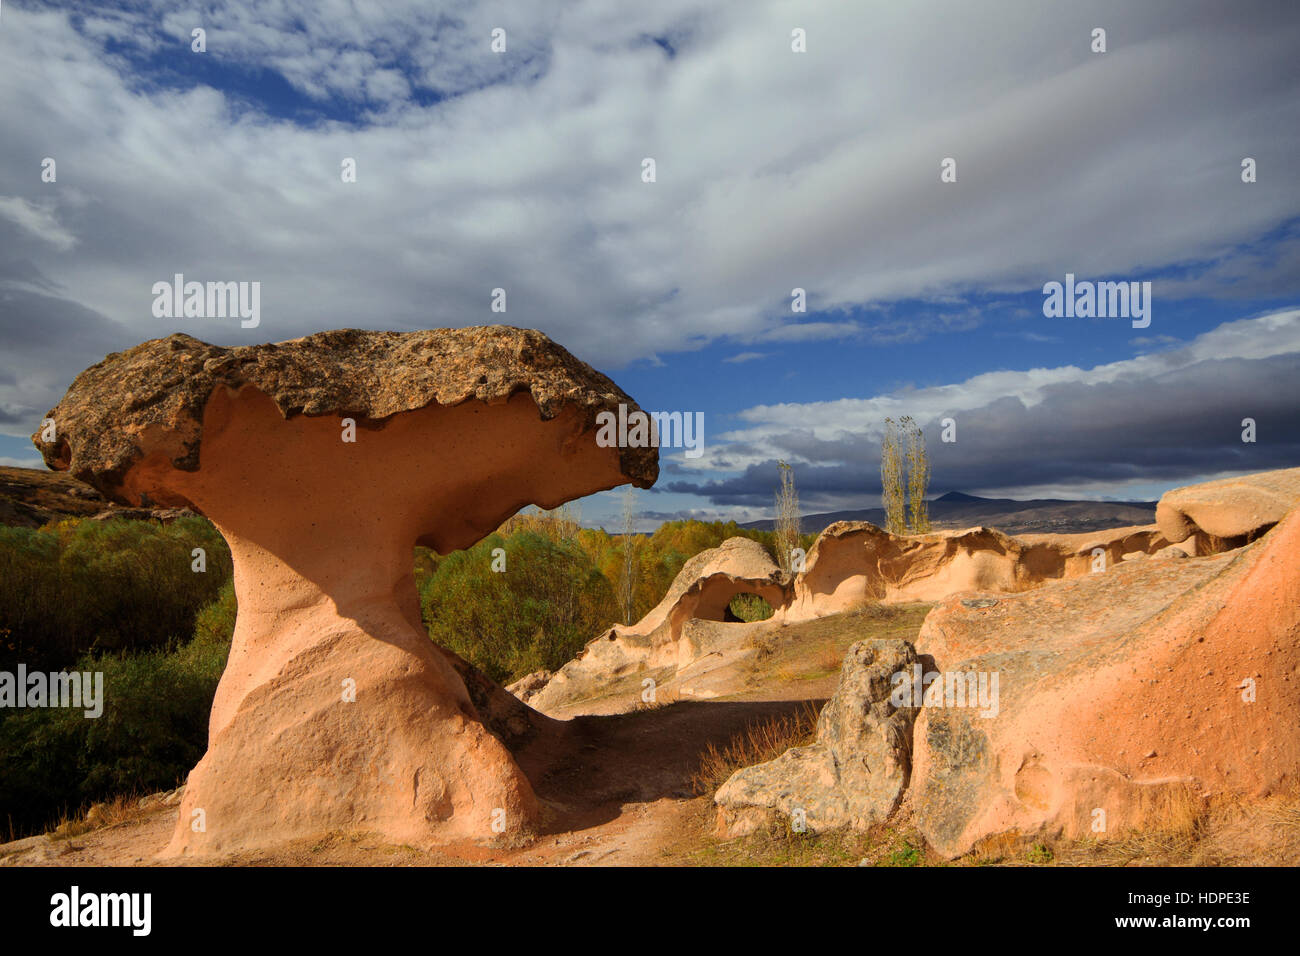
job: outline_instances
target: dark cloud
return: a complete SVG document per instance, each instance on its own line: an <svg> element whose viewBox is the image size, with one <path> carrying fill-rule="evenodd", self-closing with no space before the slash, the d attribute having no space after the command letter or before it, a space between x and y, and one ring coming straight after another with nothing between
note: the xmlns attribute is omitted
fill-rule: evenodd
<svg viewBox="0 0 1300 956"><path fill-rule="evenodd" d="M1232 359L1200 362L1149 378L1131 376L1106 384L1063 383L1046 387L1042 401L1031 406L1009 396L956 415L957 442L942 443L937 421L924 425L932 467L931 492L1001 488L1146 481L1173 483L1220 471L1253 471L1300 466L1300 352L1262 359ZM862 436L820 442L805 434L783 433L771 443L785 452L808 459L796 472L803 508L835 505L849 497L874 498L880 494L879 444ZM702 495L717 506L768 506L779 478L775 459L748 467L740 476L712 482L671 481L668 490ZM1242 443L1242 419L1253 418L1257 425L1257 443Z"/></svg>

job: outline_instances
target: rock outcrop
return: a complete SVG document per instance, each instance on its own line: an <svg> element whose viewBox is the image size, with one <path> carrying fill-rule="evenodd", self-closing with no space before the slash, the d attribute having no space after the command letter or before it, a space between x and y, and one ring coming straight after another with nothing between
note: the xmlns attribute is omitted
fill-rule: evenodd
<svg viewBox="0 0 1300 956"><path fill-rule="evenodd" d="M0 466L0 525L7 525L33 528L65 518L90 518L113 508L112 504L92 488L65 475L34 469Z"/></svg>
<svg viewBox="0 0 1300 956"><path fill-rule="evenodd" d="M772 761L737 771L716 793L719 830L729 836L740 836L780 821L801 831L818 832L849 827L864 829L885 819L893 812L907 784L910 767L910 742L916 707L897 707L891 702L893 674L910 672L917 656L913 647L905 641L882 640L857 642L847 651L836 691L819 715L816 741L812 745L790 749Z"/></svg>
<svg viewBox="0 0 1300 956"><path fill-rule="evenodd" d="M938 674L997 673L1001 696L995 718L984 718L970 708L925 706L915 725L912 799L919 827L933 846L950 856L964 852L985 836L1010 831L1101 837L1151 823L1173 791L1262 797L1294 785L1300 777L1300 740L1290 729L1300 724L1300 517L1297 510L1259 541L1239 551L1187 561L1125 563L1107 571L973 608L958 599L946 602L928 616L916 643L919 655L932 657Z"/></svg>
<svg viewBox="0 0 1300 956"><path fill-rule="evenodd" d="M581 655L565 665L540 688L530 683L527 701L544 712L586 697L609 693L614 682L627 675L653 671L662 679L716 648L722 635L740 637L750 625L730 623L724 629L688 626L693 622L725 622L730 602L739 594L757 594L776 608L785 604L788 597L788 575L779 568L759 543L739 536L692 557L684 565L661 602L633 626L616 625L588 643Z"/></svg>
<svg viewBox="0 0 1300 956"><path fill-rule="evenodd" d="M868 602L896 603L941 600L963 591L1017 592L1054 579L1089 574L1098 563L1115 563L1132 553L1151 554L1168 544L1154 527L1135 527L1068 535L1029 535L1017 538L988 527L898 536L865 522L838 522L825 529L808 554L803 572L794 579L791 602L780 612L781 621L793 622L841 612Z"/></svg>
<svg viewBox="0 0 1300 956"><path fill-rule="evenodd" d="M1300 783L1300 738L1287 730L1300 724L1300 510L1285 511L1298 469L1179 489L1162 502L1162 524L1100 533L1013 538L985 529L897 538L869 525L844 523L821 536L779 617L789 621L845 610L867 600L938 599L915 642L911 679L897 678L912 693L891 701L899 710L920 705L912 730L907 800L918 828L936 850L954 857L999 834L1105 838L1162 822L1172 808L1219 794L1253 800L1287 791ZM874 738L842 735L839 747L796 748L774 761L738 772L716 795L723 831L745 833L777 815L804 808L811 829L867 826L894 805L877 792L858 815L847 809L843 768L882 765ZM851 699L867 710L881 706L881 691L851 678L861 661L846 661L832 721ZM854 790L866 797L876 784L874 778Z"/></svg>
<svg viewBox="0 0 1300 956"><path fill-rule="evenodd" d="M1250 542L1276 524L1292 509L1300 504L1300 467L1259 473L1173 489L1164 495L1157 505L1156 519L1161 532L1171 543L1195 540L1219 539L1227 549Z"/></svg>
<svg viewBox="0 0 1300 956"><path fill-rule="evenodd" d="M595 416L634 403L614 384L538 332L498 327L404 333L335 331L283 343L226 349L178 334L117 353L82 373L49 416L57 423L54 441L33 438L48 465L71 473L123 505L188 507L208 517L230 543L239 611L230 656L213 704L207 753L189 776L169 855L241 849L336 829L377 832L394 842L421 845L519 832L536 815L536 796L501 738L528 732L528 709L498 689L477 686L470 671L432 644L422 626L410 559L416 542L445 552L470 546L527 503L550 509L576 497L629 482L647 488L657 477L656 448L600 448L595 441Z"/></svg>
<svg viewBox="0 0 1300 956"><path fill-rule="evenodd" d="M1153 525L1067 535L1030 535L1018 539L986 527L917 535L894 535L867 522L836 522L819 536L805 559L803 570L793 577L779 569L761 546L747 538L732 538L686 562L661 603L633 626L615 626L588 644L581 655L550 678L534 677L516 688L521 698L548 713L556 712L575 703L613 694L632 706L639 689L629 678L637 673L662 684L708 657L716 669L744 653L757 631L840 613L874 602L889 604L938 601L963 591L1018 592L1052 579L1090 574L1096 568L1155 554L1169 544ZM726 620L729 601L743 593L758 594L776 611L771 621L747 625L713 626Z"/></svg>

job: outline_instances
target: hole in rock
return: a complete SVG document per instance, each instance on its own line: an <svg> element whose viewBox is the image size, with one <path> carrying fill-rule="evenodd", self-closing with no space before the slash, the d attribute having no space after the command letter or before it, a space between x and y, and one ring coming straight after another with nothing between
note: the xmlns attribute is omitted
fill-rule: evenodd
<svg viewBox="0 0 1300 956"><path fill-rule="evenodd" d="M723 622L753 622L769 619L773 614L773 609L770 603L761 596L751 593L741 593L733 597L724 612Z"/></svg>

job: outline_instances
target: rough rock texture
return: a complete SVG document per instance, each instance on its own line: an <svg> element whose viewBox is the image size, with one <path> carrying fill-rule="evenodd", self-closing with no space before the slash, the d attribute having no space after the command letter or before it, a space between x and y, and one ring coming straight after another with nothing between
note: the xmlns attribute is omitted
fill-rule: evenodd
<svg viewBox="0 0 1300 956"><path fill-rule="evenodd" d="M520 698L549 713L602 696L616 695L629 707L639 699L630 675L650 676L661 685L708 656L714 669L744 653L757 632L770 625L791 624L846 611L870 602L899 603L940 600L959 592L977 590L1012 592L1032 588L1048 580L1092 573L1098 548L1108 565L1145 556L1168 545L1153 525L1067 535L1033 535L1015 538L985 527L912 536L895 536L867 522L836 522L818 537L805 561L805 570L792 578L780 571L762 547L746 538L732 538L686 562L661 603L633 626L616 626L588 644L581 655L550 678L519 685ZM757 593L776 610L771 624L703 626L706 622L726 622L728 603L740 593Z"/></svg>
<svg viewBox="0 0 1300 956"><path fill-rule="evenodd" d="M1020 591L1051 579L1089 574L1093 565L1095 548L1105 551L1107 563L1118 562L1127 552L1152 552L1167 544L1154 527L1137 527L1070 535L1032 535L1017 539L987 527L898 537L866 522L836 522L821 534L808 554L804 571L795 578L791 603L782 611L781 620L793 622L844 611L868 602L936 601L966 590Z"/></svg>
<svg viewBox="0 0 1300 956"><path fill-rule="evenodd" d="M909 643L895 639L857 642L847 651L836 691L819 716L816 742L810 746L793 748L772 761L737 771L717 792L719 830L725 835L740 836L780 819L790 824L801 810L808 830L812 833L848 827L864 829L889 817L907 785L910 766L910 740L916 707L897 708L890 702L893 673L910 672L917 655Z"/></svg>
<svg viewBox="0 0 1300 956"><path fill-rule="evenodd" d="M1032 592L1002 597L986 607L952 599L929 614L916 644L919 655L932 657L939 672L997 672L1000 687L998 716L986 719L970 708L926 706L916 720L911 798L919 828L934 847L951 856L965 852L985 836L1011 831L1106 838L1158 818L1164 802L1180 791L1260 797L1292 787L1300 777L1300 738L1292 731L1300 722L1300 512L1293 512L1261 540L1235 552L1189 560L1124 562L1100 574L1057 582ZM1092 832L1097 809L1105 811L1106 831Z"/></svg>
<svg viewBox="0 0 1300 956"><path fill-rule="evenodd" d="M525 703L548 683L554 675L553 671L542 669L530 673L506 686L506 691Z"/></svg>
<svg viewBox="0 0 1300 956"><path fill-rule="evenodd" d="M88 518L113 507L111 503L91 488L65 475L53 474L43 470L0 466L0 525L35 527L67 517Z"/></svg>
<svg viewBox="0 0 1300 956"><path fill-rule="evenodd" d="M42 442L39 432L31 437L49 467L70 473L121 504L142 505L122 479L146 450L166 455L175 469L193 471L199 469L204 411L216 387L253 387L269 397L284 419L329 415L380 428L391 416L432 405L455 406L472 399L491 405L502 404L519 392L529 393L543 422L565 410L578 413L585 431L600 411L635 404L610 380L537 331L499 325L400 333L347 329L323 332L282 343L224 348L181 334L152 340L108 357L77 376L68 397L46 415L57 423L56 441ZM644 488L657 478L657 450L651 447L620 450L622 472Z"/></svg>
<svg viewBox="0 0 1300 956"><path fill-rule="evenodd" d="M281 344L222 349L179 334L112 355L80 375L53 411L59 438L39 446L48 464L70 471L120 502L191 507L211 520L230 544L239 610L230 656L214 701L207 752L187 780L179 821L166 855L249 848L330 830L372 831L398 843L420 845L517 833L537 812L533 790L502 741L529 735L536 715L432 643L423 628L412 572L411 548L419 541L444 553L471 545L527 503L553 508L570 499L630 481L646 487L657 474L656 449L599 448L593 435L596 412L632 402L612 383L537 332L492 327L412 333L328 332ZM345 441L344 417L356 419L355 441Z"/></svg>
<svg viewBox="0 0 1300 956"><path fill-rule="evenodd" d="M527 701L545 713L579 699L608 692L613 681L630 674L657 669L658 680L695 661L715 645L719 629L687 629L691 621L724 622L730 601L739 594L752 593L761 596L775 608L787 602L789 575L779 569L762 546L749 538L736 537L689 559L675 578L663 600L632 626L616 625L590 642L581 654L558 671L541 689L533 689ZM753 625L729 624L723 633L739 637Z"/></svg>
<svg viewBox="0 0 1300 956"><path fill-rule="evenodd" d="M1226 540L1230 546L1243 544L1261 534L1280 521L1288 511L1300 504L1300 468L1265 472L1178 488L1166 493L1157 504L1156 521L1163 535L1172 543L1208 536Z"/></svg>

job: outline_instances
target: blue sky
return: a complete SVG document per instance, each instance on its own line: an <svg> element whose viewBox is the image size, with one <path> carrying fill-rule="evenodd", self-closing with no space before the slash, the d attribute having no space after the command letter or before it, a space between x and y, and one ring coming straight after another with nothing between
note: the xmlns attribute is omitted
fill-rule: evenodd
<svg viewBox="0 0 1300 956"><path fill-rule="evenodd" d="M1026 497L1155 497L1171 486L1231 473L1300 465L1300 75L1300 9L1285 3L1114 2L864 3L350 3L26 3L5 3L0 28L0 462L34 465L29 435L77 372L110 351L180 330L223 345L276 341L337 327L408 329L499 322L538 328L611 376L645 408L705 413L706 454L696 461L665 448L660 484L638 496L645 528L668 516L762 518L769 511L778 458L793 462L806 511L876 506L881 420L911 413L931 442L934 489ZM256 330L213 319L158 320L150 312L152 284L179 271L191 278L261 281L264 319ZM1070 272L1082 279L1152 282L1152 323L1044 317L1042 286ZM608 522L620 506L616 491L580 503L587 522ZM941 446L938 421L955 418L959 441ZM488 310L492 288L508 289L507 314ZM1242 418L1258 419L1259 441L1240 442ZM807 289L808 312L790 311L792 288ZM357 160L357 182L340 182L342 158ZM940 162L956 159L957 182L940 182ZM57 159L57 182L41 181L43 158ZM1241 182L1242 158L1256 160L1257 182ZM1107 29L1105 53L1091 50L1093 28ZM656 182L641 181L644 157L656 159ZM791 49L792 30L805 30L806 53ZM206 30L206 52L192 50L193 29ZM505 30L506 51L490 48L496 28Z"/></svg>

